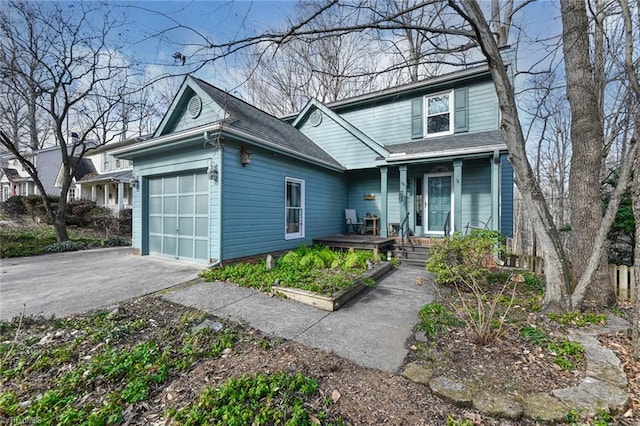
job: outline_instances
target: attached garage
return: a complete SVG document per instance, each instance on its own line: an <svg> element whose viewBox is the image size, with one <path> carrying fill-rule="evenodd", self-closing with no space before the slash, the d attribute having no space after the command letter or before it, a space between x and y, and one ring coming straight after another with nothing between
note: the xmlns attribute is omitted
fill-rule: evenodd
<svg viewBox="0 0 640 426"><path fill-rule="evenodd" d="M185 260L209 261L209 232L208 185L209 181L205 172L201 172L148 178L148 242L149 254L165 256Z"/></svg>

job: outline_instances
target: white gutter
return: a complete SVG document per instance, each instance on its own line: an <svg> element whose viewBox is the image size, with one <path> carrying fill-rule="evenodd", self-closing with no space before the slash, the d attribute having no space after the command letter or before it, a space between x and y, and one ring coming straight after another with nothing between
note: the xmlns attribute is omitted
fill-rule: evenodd
<svg viewBox="0 0 640 426"><path fill-rule="evenodd" d="M463 148L444 151L439 151L431 153L415 153L411 154L401 153L393 153L384 159L388 162L392 162L423 159L441 157L449 157L461 155L476 154L487 152L492 152L496 150L506 150L506 144L496 144L473 148Z"/></svg>
<svg viewBox="0 0 640 426"><path fill-rule="evenodd" d="M202 134L207 138L206 133L218 131L224 134L237 136L256 143L293 156L295 158L302 158L311 162L339 171L343 171L346 169L324 161L279 145L239 130L227 126L223 126L218 122L213 124L202 126L184 131L163 136L125 148L114 150L111 155L116 156L133 152L143 149L152 148L169 142L173 142Z"/></svg>
<svg viewBox="0 0 640 426"><path fill-rule="evenodd" d="M197 127L180 132L158 137L159 138L153 138L147 141L138 143L131 146L118 149L115 149L111 154L115 156L137 151L141 149L149 148L169 142L178 141L178 140L199 135L204 132L219 131L222 125L218 122L216 123Z"/></svg>

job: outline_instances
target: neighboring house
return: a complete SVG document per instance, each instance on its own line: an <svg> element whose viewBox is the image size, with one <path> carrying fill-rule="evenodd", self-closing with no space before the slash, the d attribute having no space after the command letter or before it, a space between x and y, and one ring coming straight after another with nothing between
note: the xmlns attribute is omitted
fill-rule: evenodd
<svg viewBox="0 0 640 426"><path fill-rule="evenodd" d="M132 145L145 139L145 137L110 143L96 147L87 151L83 158L74 157L70 160L77 163L67 197L68 201L86 199L95 201L97 205L107 207L117 214L124 209L130 209L132 204L131 188L132 174L132 165L130 161L117 159L110 154L112 150ZM55 146L36 151L28 157L35 164L38 174L47 194L52 195L59 195L62 184L62 160L59 146ZM4 201L14 195L28 195L39 194L38 188L17 159L8 155L0 173L0 201Z"/></svg>
<svg viewBox="0 0 640 426"><path fill-rule="evenodd" d="M140 184L133 192L133 246L136 253L167 256L206 263L250 257L310 244L313 239L337 234L345 230L345 208L355 208L360 217L368 213L379 217L381 236L385 236L408 218L408 227L415 236L443 236L446 223L454 231L464 231L466 226L484 223L508 236L512 229L513 174L499 129L499 114L496 94L487 67L479 67L326 105L312 99L299 114L280 120L197 78L187 77L152 139L112 152L118 158L134 161L134 180Z"/></svg>
<svg viewBox="0 0 640 426"><path fill-rule="evenodd" d="M74 176L75 186L70 190L69 199L87 199L95 201L97 205L107 207L117 214L124 209L132 209L132 184L133 178L131 161L113 157L112 151L130 146L146 139L137 137L122 141L109 143L88 151L83 159L91 163L93 170L87 172L77 169L79 176Z"/></svg>
<svg viewBox="0 0 640 426"><path fill-rule="evenodd" d="M30 176L19 161L13 156L9 154L5 154L2 162L2 166L0 170L0 202L6 201L9 197L19 195L31 195L39 193L38 189ZM31 162L35 161L33 153L26 155Z"/></svg>

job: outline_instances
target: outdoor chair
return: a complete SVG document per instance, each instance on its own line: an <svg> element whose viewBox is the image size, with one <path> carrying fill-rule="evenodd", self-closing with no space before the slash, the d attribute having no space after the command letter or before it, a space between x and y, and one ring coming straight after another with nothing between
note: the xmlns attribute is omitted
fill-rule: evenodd
<svg viewBox="0 0 640 426"><path fill-rule="evenodd" d="M364 230L364 219L357 219L356 209L345 209L345 222L346 220L347 234L351 234L355 232L359 234L363 234Z"/></svg>

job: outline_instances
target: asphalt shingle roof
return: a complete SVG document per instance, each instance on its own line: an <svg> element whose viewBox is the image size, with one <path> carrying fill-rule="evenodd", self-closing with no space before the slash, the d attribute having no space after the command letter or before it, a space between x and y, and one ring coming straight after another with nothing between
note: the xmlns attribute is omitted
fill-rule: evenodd
<svg viewBox="0 0 640 426"><path fill-rule="evenodd" d="M290 151L299 152L307 156L339 168L344 168L341 164L296 128L230 94L209 84L202 80L192 77L195 82L221 107L230 115L225 121L229 127L242 131L259 138L263 139Z"/></svg>
<svg viewBox="0 0 640 426"><path fill-rule="evenodd" d="M93 163L90 159L86 158L82 158L74 157L73 160L78 163L75 168L75 172L73 176L77 181L81 180L84 176L93 173L97 173Z"/></svg>
<svg viewBox="0 0 640 426"><path fill-rule="evenodd" d="M498 145L504 145L504 149L506 149L502 135L499 130L485 132L457 134L439 137L422 139L400 144L386 145L385 148L392 154L397 153L434 155L440 152L444 152L454 150L475 149Z"/></svg>
<svg viewBox="0 0 640 426"><path fill-rule="evenodd" d="M92 173L86 175L79 181L83 183L96 182L109 181L128 182L132 180L133 176L132 170L122 170L118 171L100 174Z"/></svg>
<svg viewBox="0 0 640 426"><path fill-rule="evenodd" d="M20 176L17 170L12 168L4 167L3 166L2 170L9 180L13 180L19 178L20 178Z"/></svg>

